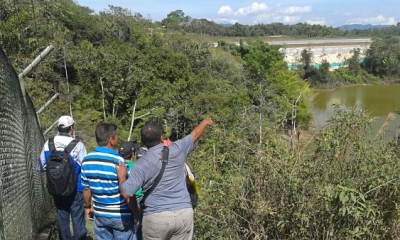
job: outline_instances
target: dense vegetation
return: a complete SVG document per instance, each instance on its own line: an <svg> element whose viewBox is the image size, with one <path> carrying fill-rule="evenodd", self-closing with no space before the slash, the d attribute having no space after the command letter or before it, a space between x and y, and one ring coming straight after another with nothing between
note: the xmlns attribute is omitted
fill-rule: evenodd
<svg viewBox="0 0 400 240"><path fill-rule="evenodd" d="M181 10L176 10L167 15L166 18L161 21L162 26L172 29L182 31L186 33L193 33L201 35L240 37L257 37L276 36L280 35L304 38L331 37L380 37L388 35L395 36L400 36L400 26L399 22L396 26L378 27L374 27L362 30L361 29L347 30L319 25L312 25L305 23L299 23L292 25L286 25L282 23L261 24L253 25L243 25L239 23L228 25L223 25L204 19L194 19L187 15Z"/></svg>
<svg viewBox="0 0 400 240"><path fill-rule="evenodd" d="M334 71L329 71L330 63L325 60L316 68L313 64L313 54L309 49L305 49L302 51L297 70L301 78L307 81L311 86L318 87L327 88L345 84L377 83L382 82L394 82L398 84L400 75L400 64L399 60L400 52L400 39L392 36L388 36L381 38L375 38L370 47L363 55L365 57L361 58L362 53L360 49L353 49L351 58L344 59L344 64L348 67L342 67Z"/></svg>
<svg viewBox="0 0 400 240"><path fill-rule="evenodd" d="M112 6L97 14L71 0L47 1L7 1L0 2L0 44L11 60L17 72L21 72L47 45L52 44L56 49L26 77L27 90L38 109L55 93L60 93L60 97L39 115L44 132L62 114L72 113L77 122L77 136L85 142L89 151L95 146L94 126L101 121L115 121L120 128L121 139L128 138L131 119L134 114L133 139L137 139L140 127L146 121L152 119L162 123L167 136L174 140L187 134L204 117L211 116L216 123L206 133L189 159L201 187L200 205L195 212L195 239L398 239L400 234L398 230L399 168L397 142L370 137L371 118L365 113L350 109L345 111L338 107L335 115L323 129L317 129L312 135L306 134L312 120L309 104L312 93L310 86L326 84L379 82L384 79L397 79L399 74L400 44L396 37L377 37L360 65L357 48L347 67L330 73L327 63L318 68L312 66L312 56L307 49L303 51L297 71L288 70L278 46L267 45L260 39L252 39L238 46L222 40L217 48L185 32L172 27L162 28L161 24L169 25L182 16L182 12L173 12L160 23L153 23L138 13ZM293 27L276 24L281 34L292 34L286 30ZM331 37L347 36L335 29ZM329 28L315 25L319 29Z"/></svg>

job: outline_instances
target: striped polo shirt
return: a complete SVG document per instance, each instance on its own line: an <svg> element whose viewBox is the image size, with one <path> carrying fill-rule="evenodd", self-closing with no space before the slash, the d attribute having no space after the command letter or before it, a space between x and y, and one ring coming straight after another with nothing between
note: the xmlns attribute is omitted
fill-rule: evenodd
<svg viewBox="0 0 400 240"><path fill-rule="evenodd" d="M95 216L110 218L131 218L132 213L128 206L124 197L120 194L116 169L116 165L120 162L125 162L125 160L113 149L101 146L97 146L94 150L85 157L82 163L82 169L81 176L83 188L90 188L92 196L94 211Z"/></svg>

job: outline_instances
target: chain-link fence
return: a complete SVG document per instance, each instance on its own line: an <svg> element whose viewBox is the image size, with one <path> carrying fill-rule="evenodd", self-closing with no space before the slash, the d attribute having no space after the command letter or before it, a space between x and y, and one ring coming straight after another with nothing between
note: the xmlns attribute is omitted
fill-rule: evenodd
<svg viewBox="0 0 400 240"><path fill-rule="evenodd" d="M0 239L32 239L34 235L42 226L47 214L50 210L52 206L52 200L45 187L45 176L35 170L35 166L42 147L44 143L44 138L40 128L35 109L29 97L24 101L17 74L8 60L3 50L0 48Z"/></svg>

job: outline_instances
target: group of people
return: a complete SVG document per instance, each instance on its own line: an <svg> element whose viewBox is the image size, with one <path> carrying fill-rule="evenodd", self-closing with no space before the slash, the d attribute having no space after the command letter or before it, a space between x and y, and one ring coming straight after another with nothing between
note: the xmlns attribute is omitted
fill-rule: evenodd
<svg viewBox="0 0 400 240"><path fill-rule="evenodd" d="M53 196L57 212L60 239L64 240L75 239L86 239L87 231L84 220L93 220L94 233L97 240L124 239L192 239L193 233L193 210L190 197L186 185L187 164L185 164L186 156L192 151L194 144L204 132L207 126L213 123L212 118L207 118L194 128L188 136L173 142L165 140L161 126L153 122L146 123L141 129L141 141L146 148L139 148L136 142L124 142L120 144L118 136L118 127L114 123L104 122L97 125L95 132L97 147L88 154L83 143L79 141L69 154L74 164L77 178L75 191L69 196ZM64 151L73 140L75 122L71 116L61 116L58 121L58 134L53 138L45 143L37 165L37 170L45 172L51 153L49 145L54 145L56 151ZM72 222L73 233L71 233L70 218ZM167 161L163 163L165 157Z"/></svg>

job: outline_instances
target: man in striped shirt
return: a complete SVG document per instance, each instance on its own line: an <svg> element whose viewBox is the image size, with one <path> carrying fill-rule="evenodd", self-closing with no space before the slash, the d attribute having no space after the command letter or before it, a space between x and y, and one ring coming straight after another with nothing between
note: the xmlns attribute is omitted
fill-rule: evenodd
<svg viewBox="0 0 400 240"><path fill-rule="evenodd" d="M94 230L97 240L122 239L135 239L134 228L134 224L140 224L140 222L134 220L132 210L135 214L136 219L140 219L135 196L124 198L120 193L116 168L119 163L125 164L125 160L119 156L118 152L114 150L118 142L118 137L117 126L113 123L102 123L97 126L95 133L98 146L84 158L82 165L82 172L81 176L82 180L85 212L86 218L91 219L93 213L94 225ZM93 207L91 203L93 200Z"/></svg>

